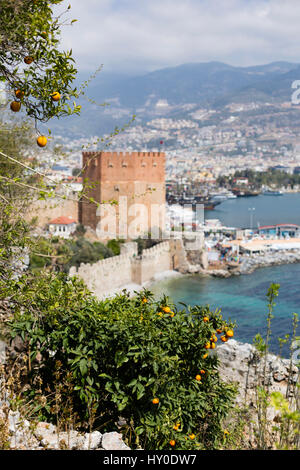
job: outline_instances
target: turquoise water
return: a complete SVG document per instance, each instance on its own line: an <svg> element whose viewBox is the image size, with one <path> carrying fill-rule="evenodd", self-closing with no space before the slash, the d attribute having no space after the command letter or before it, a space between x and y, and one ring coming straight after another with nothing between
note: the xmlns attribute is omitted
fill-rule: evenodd
<svg viewBox="0 0 300 470"><path fill-rule="evenodd" d="M187 276L163 281L151 288L157 298L163 293L170 297L180 309L179 301L191 305L210 305L212 309L221 308L224 319L236 320L235 340L252 343L253 338L258 332L264 337L266 329L267 303L266 293L271 283L275 282L280 284L279 296L276 301L272 323L272 331L271 348L273 352L278 352L279 346L277 338L292 332L292 313L300 313L300 291L298 281L300 277L300 264L290 264L258 269L253 274L237 276L226 278L212 278L199 275ZM298 329L298 336L300 333L300 329ZM287 351L285 347L285 356Z"/></svg>
<svg viewBox="0 0 300 470"><path fill-rule="evenodd" d="M205 277L198 275L173 279L162 282L152 288L157 297L163 292L177 303L182 302L192 305L198 304L202 305L209 304L213 309L221 308L224 318L236 321L235 339L245 342L252 342L253 337L258 333L264 336L266 329L267 301L266 294L272 281L281 285L274 312L275 317L272 321L272 334L271 347L274 352L278 352L279 346L277 338L291 333L292 313L300 313L300 291L299 287L300 273L300 264L290 264L258 269L253 274L230 277L226 279ZM213 211L205 211L205 218L219 218L226 226L245 227L257 227L258 222L262 225L281 223L291 223L300 224L300 194L287 194L282 196L263 196L232 199L221 204ZM248 209L255 207L252 220ZM288 352L286 348L284 352L286 356ZM299 328L297 334L300 335Z"/></svg>

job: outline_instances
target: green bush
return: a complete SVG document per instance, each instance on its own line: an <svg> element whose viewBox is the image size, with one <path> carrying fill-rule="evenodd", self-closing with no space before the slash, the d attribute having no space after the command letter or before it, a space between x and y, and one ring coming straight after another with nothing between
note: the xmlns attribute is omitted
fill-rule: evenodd
<svg viewBox="0 0 300 470"><path fill-rule="evenodd" d="M234 386L223 383L216 368L218 363L215 353L205 348L214 344L219 327L224 331L234 326L226 324L219 312L211 312L208 307L185 307L179 311L165 297L155 302L150 291L144 291L131 299L126 292L109 300L97 301L77 278L68 279L63 273L58 274L42 272L32 278L32 283L28 286L28 276L20 279L12 286L14 297L18 299L14 306L14 317L9 323L9 337L22 336L30 361L29 379L31 386L27 399L36 400L42 395L47 398L40 412L42 418L54 421L58 418L52 403L57 393L57 384L72 380L72 386L64 396L63 388L59 388L61 405L72 397L72 409L79 417L82 425L89 423L93 412L93 427L105 431L113 431L120 415L126 422L122 430L129 446L147 449L172 449L170 442L175 441L174 449L214 449L221 445L223 439L222 422L231 406L235 395Z"/></svg>
<svg viewBox="0 0 300 470"><path fill-rule="evenodd" d="M122 240L118 240L112 239L114 240L109 240L106 246L107 246L108 249L112 251L115 256L120 254L121 249L120 248L121 243L123 243L123 241Z"/></svg>
<svg viewBox="0 0 300 470"><path fill-rule="evenodd" d="M33 246L30 255L30 269L35 270L39 270L47 266L51 266L58 270L62 270L68 272L71 266L79 267L81 263L94 263L104 258L114 256L114 252L110 248L99 242L92 242L81 236L75 239L66 239L55 237L50 238L52 239L39 238Z"/></svg>

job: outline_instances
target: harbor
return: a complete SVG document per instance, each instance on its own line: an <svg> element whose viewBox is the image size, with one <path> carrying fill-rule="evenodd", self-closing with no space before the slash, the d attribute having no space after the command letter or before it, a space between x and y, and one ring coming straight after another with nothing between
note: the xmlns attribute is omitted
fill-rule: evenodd
<svg viewBox="0 0 300 470"><path fill-rule="evenodd" d="M203 241L204 261L199 272L213 276L228 277L234 275L250 273L261 266L271 266L276 264L300 262L300 215L298 209L300 205L300 194L285 194L280 196L261 195L256 198L255 208L252 204L253 199L242 198L228 199L213 210L203 211L203 219L199 220L191 206L167 205L167 212L168 228L172 230L184 230L203 231ZM283 213L287 219L282 221ZM188 252L188 257L193 256ZM227 219L231 224L226 223Z"/></svg>

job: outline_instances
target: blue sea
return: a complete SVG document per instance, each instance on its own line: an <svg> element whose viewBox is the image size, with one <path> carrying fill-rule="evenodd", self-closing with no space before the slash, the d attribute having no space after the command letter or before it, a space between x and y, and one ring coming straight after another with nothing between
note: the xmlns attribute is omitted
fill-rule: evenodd
<svg viewBox="0 0 300 470"><path fill-rule="evenodd" d="M292 316L294 312L300 314L300 264L290 264L258 269L252 274L231 277L226 279L205 277L200 275L187 276L163 281L152 287L156 297L163 293L167 294L179 307L179 301L192 305L210 305L212 309L221 308L225 319L230 319L236 322L235 337L239 341L252 343L253 337L258 333L265 337L267 310L267 291L271 283L279 283L280 287L272 322L271 350L275 353L279 351L278 337L282 338L287 334L291 334L292 328ZM228 200L221 204L213 211L205 211L206 218L218 218L228 226L244 227L257 226L257 221L262 225L281 223L291 223L300 224L300 194L289 194L281 196L261 196ZM249 208L255 208L251 221ZM283 351L285 356L289 354L286 346ZM296 334L300 335L299 327Z"/></svg>
<svg viewBox="0 0 300 470"><path fill-rule="evenodd" d="M229 199L215 207L213 211L205 211L205 219L211 219L218 218L224 225L233 227L244 228L256 228L260 225L268 225L282 223L289 223L300 224L300 193L291 193L280 196L271 196L261 195L253 197L239 197L235 199Z"/></svg>

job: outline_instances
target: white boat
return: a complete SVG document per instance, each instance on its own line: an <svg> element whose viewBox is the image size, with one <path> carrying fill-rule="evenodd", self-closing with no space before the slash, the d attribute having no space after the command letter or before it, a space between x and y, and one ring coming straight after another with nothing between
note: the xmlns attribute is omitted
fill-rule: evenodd
<svg viewBox="0 0 300 470"><path fill-rule="evenodd" d="M272 190L268 189L263 192L263 195L274 196L279 196L283 195L283 192L279 190Z"/></svg>

